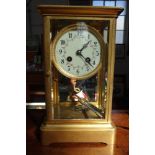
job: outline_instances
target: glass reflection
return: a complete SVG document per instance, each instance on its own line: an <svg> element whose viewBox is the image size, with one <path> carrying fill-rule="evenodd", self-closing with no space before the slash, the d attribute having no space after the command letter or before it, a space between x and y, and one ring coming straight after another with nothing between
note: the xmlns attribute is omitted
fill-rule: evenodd
<svg viewBox="0 0 155 155"><path fill-rule="evenodd" d="M85 80L80 80L70 79L60 74L59 73L58 79L58 83L59 83L58 87L59 95L59 102L56 104L55 105L54 116L55 114L55 119L84 119L82 118L89 119L99 119L103 118L103 112L102 110L97 107L99 107L98 102L97 75Z"/></svg>
<svg viewBox="0 0 155 155"><path fill-rule="evenodd" d="M62 102L66 102L64 101L70 102L72 101L71 97L70 97L74 90L73 90L75 87L80 89L85 95L87 99L91 102L93 102L97 101L96 95L97 93L97 77L96 75L88 79L84 80L78 80L70 79L60 74L59 75L59 91L60 97L59 101Z"/></svg>

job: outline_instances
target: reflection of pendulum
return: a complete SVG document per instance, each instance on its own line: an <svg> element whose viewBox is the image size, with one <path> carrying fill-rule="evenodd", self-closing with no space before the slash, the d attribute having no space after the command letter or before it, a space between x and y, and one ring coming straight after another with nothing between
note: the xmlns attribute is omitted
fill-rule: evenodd
<svg viewBox="0 0 155 155"><path fill-rule="evenodd" d="M87 95L81 90L80 89L80 88L75 87L74 90L76 92L76 96L77 95L81 98L82 98L86 99L87 97Z"/></svg>
<svg viewBox="0 0 155 155"><path fill-rule="evenodd" d="M84 108L80 110L85 110L83 109L87 108L95 113L99 118L103 118L103 111L95 106L89 102L88 103L87 95L82 91L84 90L79 89L81 88L76 87L76 81L75 79L71 79L70 81L73 87L73 90L75 94L72 96L74 100L74 101L78 101L82 104L81 105L85 107L86 108Z"/></svg>
<svg viewBox="0 0 155 155"><path fill-rule="evenodd" d="M81 97L83 94L83 93L81 90L80 93L78 93L75 95L80 103L95 113L99 118L103 118L103 111L92 104L87 101L86 99Z"/></svg>
<svg viewBox="0 0 155 155"><path fill-rule="evenodd" d="M80 91L80 89L76 87L75 88L75 84L73 88L75 93L79 93ZM73 100L78 101L78 99L76 98Z"/></svg>
<svg viewBox="0 0 155 155"><path fill-rule="evenodd" d="M76 96L75 100L76 99L75 101L78 101L83 105L94 112L99 118L103 118L103 111L92 104L88 102L86 98L88 97L84 94L86 93L83 93L83 91L76 87L74 87L74 91L76 92L75 96Z"/></svg>
<svg viewBox="0 0 155 155"><path fill-rule="evenodd" d="M81 92L80 91L80 89L76 87L74 87L74 91L77 93Z"/></svg>

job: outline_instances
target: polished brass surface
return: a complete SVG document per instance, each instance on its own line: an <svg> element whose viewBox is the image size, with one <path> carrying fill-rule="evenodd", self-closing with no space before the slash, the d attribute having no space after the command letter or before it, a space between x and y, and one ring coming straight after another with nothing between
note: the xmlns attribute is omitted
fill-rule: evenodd
<svg viewBox="0 0 155 155"><path fill-rule="evenodd" d="M47 116L47 120L51 120L51 119L53 116L53 111L51 110L52 108L51 92L51 70L50 55L50 23L49 18L48 16L44 16L43 19L44 22L43 23L44 40L44 59L46 60L44 64L45 68L45 100L46 104Z"/></svg>
<svg viewBox="0 0 155 155"><path fill-rule="evenodd" d="M106 93L107 98L106 109L107 112L105 117L107 118L107 122L111 122L112 105L112 101L113 89L114 71L115 55L115 33L116 23L116 19L110 19L110 24L109 39L110 37L109 42L108 57L108 66L107 81L107 95Z"/></svg>
<svg viewBox="0 0 155 155"><path fill-rule="evenodd" d="M30 155L73 155L74 152L74 155L114 155L112 154L119 155L128 155L129 153L129 136L128 111L120 110L114 110L112 114L112 119L114 122L117 128L115 144L113 145L107 145L101 142L97 143L92 142L88 143L83 143L77 142L71 143L61 143L63 142L58 143L54 143L49 146L49 147L41 145L40 144L38 134L36 136L36 129L38 129L42 117L44 113L44 110L28 110L26 115L27 123L26 128L27 126L27 132L26 136L27 142L27 154ZM113 152L114 149L114 154Z"/></svg>
<svg viewBox="0 0 155 155"><path fill-rule="evenodd" d="M116 129L114 125L110 124L74 124L76 125L70 124L65 124L59 125L61 124L56 125L52 124L53 125L45 124L44 126L44 123L41 127L41 134L42 144L45 145L50 145L51 143L60 142L100 142L108 144L113 144L115 143L115 139Z"/></svg>
<svg viewBox="0 0 155 155"><path fill-rule="evenodd" d="M37 7L43 16L44 22L44 41L45 63L45 74L46 96L46 104L47 116L41 127L41 137L43 145L48 145L54 142L101 142L106 143L110 145L115 143L115 136L116 128L111 122L112 99L113 87L114 66L115 52L115 38L116 18L123 10L122 8L104 7L82 7L72 6L74 7L66 6L60 6L42 5ZM108 29L108 41L104 44L102 40L102 50L105 51L105 55L103 56L100 68L98 68L97 77L97 90L98 98L95 104L100 108L104 108L104 115L103 119L64 119L56 118L55 120L54 113L55 113L54 108L56 106L60 107L62 103L59 101L58 80L58 73L57 69L60 67L55 68L53 64L52 53L54 49L50 50L50 43L53 47L53 38L56 34L57 31L53 32L51 41L50 38L50 34L55 22L60 19L65 21L72 20L81 20L87 22L88 20L95 21L104 21L109 22ZM101 33L103 29L103 25L101 24L99 29L97 28L98 32ZM107 83L106 89L103 88L105 77L106 77ZM96 35L99 39L100 35ZM93 30L93 32L97 32Z"/></svg>

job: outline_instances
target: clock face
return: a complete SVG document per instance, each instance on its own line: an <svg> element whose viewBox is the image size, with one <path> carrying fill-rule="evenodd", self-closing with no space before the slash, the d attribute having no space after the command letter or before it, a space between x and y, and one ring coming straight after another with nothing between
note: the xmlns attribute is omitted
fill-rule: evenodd
<svg viewBox="0 0 155 155"><path fill-rule="evenodd" d="M93 75L97 72L101 65L102 53L102 44L101 40L102 40L100 35L96 30L89 26L84 26L72 25L68 27L59 32L54 41L53 46L53 60L56 67L62 74L70 78L82 79L87 78Z"/></svg>

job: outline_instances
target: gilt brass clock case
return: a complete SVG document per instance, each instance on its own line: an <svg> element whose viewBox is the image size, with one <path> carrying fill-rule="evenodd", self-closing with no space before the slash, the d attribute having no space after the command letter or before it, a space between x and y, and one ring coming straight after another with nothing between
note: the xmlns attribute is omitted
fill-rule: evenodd
<svg viewBox="0 0 155 155"><path fill-rule="evenodd" d="M109 148L107 155L113 155L113 148L115 141L116 128L111 119L112 107L113 82L114 76L115 48L115 40L116 20L118 16L123 10L122 8L108 7L75 6L62 6L40 5L38 8L43 17L44 50L45 66L45 91L46 113L46 117L45 121L41 124L41 140L43 145L49 145L56 142L60 143L63 142L102 142L107 144L111 147L106 146L107 150ZM54 53L57 42L62 35L75 27L73 24L83 21L88 27L89 31L97 38L102 50L99 64L94 71L88 74L84 75L80 77L74 76L63 71L60 66L55 59ZM62 94L60 92L60 75L58 71L66 76L61 79L64 83L65 78L67 77L72 78L92 80L90 77L93 76L97 84L96 89L92 82L88 83L87 84L92 86L95 103L91 103L97 108L103 109L103 117L98 118L96 115L91 115L91 117L81 117L82 112L77 112L70 108L68 111L70 104L67 104L73 102L63 102L61 99ZM74 113L78 113L78 117L72 117L71 114ZM68 92L68 89L63 91L63 93Z"/></svg>
<svg viewBox="0 0 155 155"><path fill-rule="evenodd" d="M103 62L102 61L104 60L103 57L105 47L104 43L103 38L99 32L94 28L93 27L83 23L78 22L80 23L74 24L67 26L58 32L58 33L54 39L55 40L51 43L52 59L54 63L54 64L59 71L61 73L65 76L69 78L71 78L79 80L86 79L90 77L91 77L96 74L101 67ZM85 62L88 66L86 66L91 68L86 68L92 70L88 72L87 71L86 69L84 74L83 72L83 75L76 75L64 69L63 68L59 62L58 64L58 61L56 57L56 52L59 52L56 49L57 44L59 40L63 35L72 31L78 32L78 31L82 29L82 31L86 32L92 35L93 35L94 38L95 36L99 44L99 49L96 49L100 52L98 54L99 60L98 64L96 66L92 64L90 64L90 65ZM75 46L77 46L76 49L77 50L81 49L80 48L80 46L78 42L77 43ZM95 51L92 51L94 55L95 55L94 52L96 52L93 46L91 50L93 49ZM75 59L79 59L80 60L76 54L75 55ZM91 51L86 51L84 52L90 53ZM75 53L75 51L70 51L73 53ZM90 41L92 42L93 41L89 39L89 41ZM94 63L95 61L95 59L97 56L94 59ZM82 40L81 38L80 42ZM84 59L83 61L85 61Z"/></svg>

